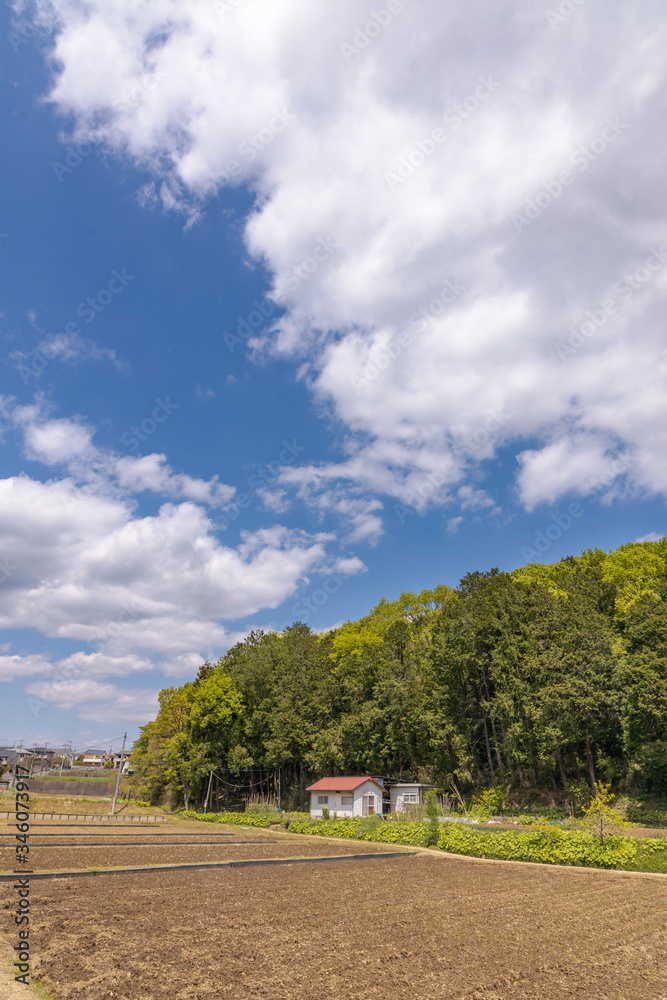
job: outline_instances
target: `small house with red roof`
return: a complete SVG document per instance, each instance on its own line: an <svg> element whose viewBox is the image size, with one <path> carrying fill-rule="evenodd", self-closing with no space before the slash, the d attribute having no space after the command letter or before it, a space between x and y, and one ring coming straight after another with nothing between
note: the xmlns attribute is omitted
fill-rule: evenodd
<svg viewBox="0 0 667 1000"><path fill-rule="evenodd" d="M311 795L310 812L311 819L321 819L326 808L331 818L335 814L340 818L364 817L382 814L383 787L375 778L368 776L351 777L347 775L321 779L307 788Z"/></svg>

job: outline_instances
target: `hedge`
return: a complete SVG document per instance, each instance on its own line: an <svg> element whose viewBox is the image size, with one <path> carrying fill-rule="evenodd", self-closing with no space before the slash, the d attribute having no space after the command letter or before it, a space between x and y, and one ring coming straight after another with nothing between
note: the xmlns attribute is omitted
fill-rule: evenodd
<svg viewBox="0 0 667 1000"><path fill-rule="evenodd" d="M608 837L603 846L597 836L579 831L566 831L554 827L551 831L477 830L461 824L445 823L441 825L437 847L441 850L456 854L502 860L527 861L551 864L667 873L667 840L638 839L620 836ZM288 824L291 833L358 840L409 846L431 846L429 825L425 823L391 823L373 819L312 820L306 817L296 817ZM276 817L239 813L215 813L199 814L189 811L181 814L201 821L267 828Z"/></svg>
<svg viewBox="0 0 667 1000"><path fill-rule="evenodd" d="M370 819L348 819L326 820L294 819L290 824L289 829L292 833L337 837L410 846L429 846L429 827L423 823L389 823Z"/></svg>
<svg viewBox="0 0 667 1000"><path fill-rule="evenodd" d="M635 861L637 852L635 839L618 836L608 838L604 845L594 835L578 831L564 831L556 829L548 833L540 831L478 831L463 827L446 824L438 839L438 848L452 853L503 860L528 861L552 864L615 869L627 867Z"/></svg>
<svg viewBox="0 0 667 1000"><path fill-rule="evenodd" d="M234 812L212 813L197 813L192 810L182 810L180 814L188 818L206 822L216 822L231 825L237 825L251 827L268 828L272 822L276 822L277 816L262 815Z"/></svg>

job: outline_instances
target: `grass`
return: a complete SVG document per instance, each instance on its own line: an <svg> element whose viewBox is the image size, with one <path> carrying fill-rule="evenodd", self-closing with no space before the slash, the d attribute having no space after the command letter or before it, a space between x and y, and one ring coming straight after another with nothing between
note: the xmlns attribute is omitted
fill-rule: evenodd
<svg viewBox="0 0 667 1000"><path fill-rule="evenodd" d="M65 795L49 795L30 792L30 813L58 813L72 815L108 815L111 811L112 796L101 797ZM165 815L166 811L158 807L147 808L132 800L118 799L116 812L121 815ZM12 812L14 808L15 796L14 792L1 792L0 797L0 811L7 811Z"/></svg>

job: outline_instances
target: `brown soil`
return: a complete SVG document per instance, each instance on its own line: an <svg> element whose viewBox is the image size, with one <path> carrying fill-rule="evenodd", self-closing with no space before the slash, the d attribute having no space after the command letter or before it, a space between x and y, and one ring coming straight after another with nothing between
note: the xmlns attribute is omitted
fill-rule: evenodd
<svg viewBox="0 0 667 1000"><path fill-rule="evenodd" d="M32 883L34 974L60 1000L238 1000L261 996L275 1000L356 1000L363 998L420 1000L667 1000L666 885L655 877L596 871L581 872L420 855L416 858L294 866L115 876L90 880L63 879Z"/></svg>
<svg viewBox="0 0 667 1000"><path fill-rule="evenodd" d="M252 843L243 843L247 838L227 839L223 844L174 846L154 842L141 845L91 847L85 844L31 849L30 866L33 872L85 870L91 868L117 868L171 864L193 864L197 862L217 862L250 859L331 856L364 853L380 853L399 850L392 845L372 844L351 844L345 841L329 842L317 842L294 836L274 843L252 839ZM13 849L0 847L0 871L13 871Z"/></svg>

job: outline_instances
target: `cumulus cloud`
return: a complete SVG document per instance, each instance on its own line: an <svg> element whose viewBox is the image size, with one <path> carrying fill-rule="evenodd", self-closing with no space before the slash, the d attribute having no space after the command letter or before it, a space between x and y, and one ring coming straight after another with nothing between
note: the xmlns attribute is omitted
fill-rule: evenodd
<svg viewBox="0 0 667 1000"><path fill-rule="evenodd" d="M425 0L378 19L361 0L341 0L334 9L304 0L252 0L221 15L214 4L169 0L139 7L128 0L37 0L33 15L51 32L53 80L49 96L59 110L75 118L78 135L92 134L151 172L146 191L168 208L198 216L215 187L248 183L259 195L246 227L247 248L273 275L270 298L284 310L264 348L297 359L315 398L349 429L349 458L309 472L311 491L326 477L369 495L406 496L412 480L444 470L449 484L466 482L471 468L508 446L520 457L518 492L526 506L555 499L563 490L582 491L590 473L578 443L596 438L596 464L611 440L635 455L630 478L645 491L665 493L665 356L658 356L667 283L664 206L655 197L662 183L660 162L652 154L654 136L664 118L666 21L653 3L639 10L583 4L558 27L530 3L472 1L463 8ZM552 470L557 448L574 461L562 475ZM428 503L458 502L446 487ZM535 484L541 468L549 469L543 488Z"/></svg>
<svg viewBox="0 0 667 1000"><path fill-rule="evenodd" d="M36 682L27 686L26 692L30 697L34 710L37 714L42 707L49 706L62 710L75 709L82 719L96 722L141 725L154 718L158 707L158 690L121 688L116 685L102 683L93 679L83 678L79 679L51 682Z"/></svg>
<svg viewBox="0 0 667 1000"><path fill-rule="evenodd" d="M0 551L4 551L15 568L5 581L0 628L37 627L46 634L62 637L96 639L105 627L113 638L133 633L137 643L159 649L187 622L237 618L276 606L295 591L301 575L323 563L328 535L311 535L279 526L243 533L238 548L223 547L210 533L210 524L204 510L190 502L163 505L156 516L139 517L121 500L78 493L70 482L40 483L23 476L0 481ZM141 631L153 622L168 631L142 640Z"/></svg>
<svg viewBox="0 0 667 1000"><path fill-rule="evenodd" d="M52 664L47 658L39 654L23 655L6 655L0 656L0 681L8 682L13 680L18 676L45 675L52 672Z"/></svg>
<svg viewBox="0 0 667 1000"><path fill-rule="evenodd" d="M167 462L165 454L151 454L143 457L122 457L115 462L115 471L119 484L133 493L149 490L156 493L186 498L213 506L218 506L230 502L235 495L235 488L218 482L217 477L207 482L184 474L174 474Z"/></svg>
<svg viewBox="0 0 667 1000"><path fill-rule="evenodd" d="M26 457L50 466L64 466L77 480L86 482L98 492L133 494L149 491L166 497L185 498L216 508L229 504L236 492L235 487L219 482L217 476L208 481L174 472L168 463L165 455L152 453L144 456L120 456L111 450L98 448L93 444L94 429L79 418L52 418L51 407L40 398L33 404L21 406L16 404L12 398L0 397L0 412L11 426L18 429L22 435Z"/></svg>
<svg viewBox="0 0 667 1000"><path fill-rule="evenodd" d="M32 708L75 708L81 717L95 721L146 721L155 710L155 692L125 692L104 678L128 678L151 672L181 678L192 676L203 659L214 659L244 635L244 630L230 632L223 622L250 616L263 609L276 607L296 592L308 573L329 573L327 545L334 537L324 533L312 534L279 526L243 532L236 548L222 546L212 533L206 510L190 501L163 504L156 515L140 517L128 499L82 490L70 479L39 482L24 475L0 481L0 552L5 553L0 628L37 630L49 638L84 641L89 646L65 657L38 655L0 655L0 681L38 675L44 679L26 689L41 702ZM347 571L357 570L356 559L343 560Z"/></svg>

